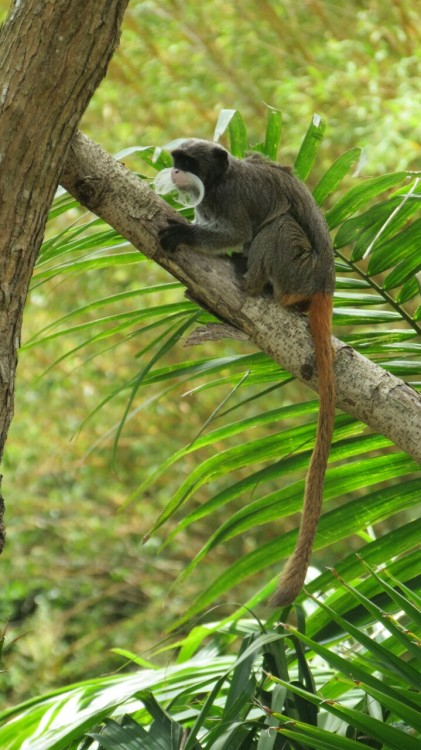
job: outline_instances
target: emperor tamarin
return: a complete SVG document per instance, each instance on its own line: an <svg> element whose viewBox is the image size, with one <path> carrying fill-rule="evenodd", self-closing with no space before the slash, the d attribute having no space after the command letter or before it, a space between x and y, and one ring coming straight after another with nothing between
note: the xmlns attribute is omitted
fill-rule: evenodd
<svg viewBox="0 0 421 750"><path fill-rule="evenodd" d="M326 222L308 188L288 169L255 153L240 161L218 144L196 139L181 141L172 151L174 167L162 171L156 180L157 191L163 193L176 188L187 204L195 205L195 219L192 224L173 220L160 232L160 244L165 251L173 251L180 245L186 245L206 254L220 255L231 249L239 251L247 258L247 270L244 277L244 289L252 295L260 295L268 283L272 287L275 300L281 305L307 311L315 350L320 396L320 407L315 445L307 475L302 517L296 547L285 568L271 603L284 606L292 603L302 589L308 567L322 504L324 478L332 436L335 410L335 389L331 338L332 300L334 285L334 268L333 251Z"/></svg>

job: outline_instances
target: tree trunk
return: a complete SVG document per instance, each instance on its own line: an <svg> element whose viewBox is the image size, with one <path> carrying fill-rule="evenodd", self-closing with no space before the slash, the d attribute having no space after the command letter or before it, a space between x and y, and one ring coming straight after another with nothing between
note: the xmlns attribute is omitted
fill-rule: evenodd
<svg viewBox="0 0 421 750"><path fill-rule="evenodd" d="M105 74L109 61L118 42L121 22L128 0L22 0L14 3L0 33L0 323L0 460L13 413L15 375L23 309L34 264L43 236L48 210L57 187L68 147L87 104ZM4 528L0 524L0 552L4 544Z"/></svg>
<svg viewBox="0 0 421 750"><path fill-rule="evenodd" d="M186 285L189 296L246 335L263 351L313 389L317 391L318 383L314 368L313 346L305 317L285 310L268 298L247 296L241 289L234 264L226 258L210 257L186 248L171 254L164 253L157 244L157 231L174 213L152 190L91 140L81 133L77 133L71 145L61 179L62 185L80 202L101 217L149 257L153 259ZM421 462L421 396L408 385L358 353L348 345L334 338L337 405L386 437Z"/></svg>

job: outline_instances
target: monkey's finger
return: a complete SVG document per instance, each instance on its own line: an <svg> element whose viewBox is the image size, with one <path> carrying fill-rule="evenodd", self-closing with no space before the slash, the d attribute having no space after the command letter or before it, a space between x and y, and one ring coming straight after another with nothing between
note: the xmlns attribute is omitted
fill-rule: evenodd
<svg viewBox="0 0 421 750"><path fill-rule="evenodd" d="M167 225L158 231L158 235L160 244L163 249L168 252L175 251L178 245L186 243L186 238L188 238L188 233L189 227L175 220L170 219Z"/></svg>

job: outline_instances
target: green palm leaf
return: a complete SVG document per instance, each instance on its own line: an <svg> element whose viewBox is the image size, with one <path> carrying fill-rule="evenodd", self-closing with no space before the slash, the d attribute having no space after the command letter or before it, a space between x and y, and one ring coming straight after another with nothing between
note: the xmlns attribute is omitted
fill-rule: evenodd
<svg viewBox="0 0 421 750"><path fill-rule="evenodd" d="M162 670L149 661L147 667L132 673L89 680L3 711L0 715L0 744L6 750L17 750L25 743L35 750L62 750L89 746L89 739L95 739L102 748L153 747L171 750L209 750L245 747L274 750L278 740L292 739L284 750L313 748L345 750L376 746L383 749L418 748L421 732L419 678L419 637L414 633L421 616L415 598L411 593L395 588L392 570L377 572L363 562L367 578L353 586L342 580L333 606L320 602L306 624L298 611L299 628L281 624L274 630L269 630L255 619L196 627L174 646L178 652L177 663L168 664ZM324 616L338 628L335 633L314 635L311 623ZM220 651L226 649L227 641L237 640L237 655L220 656ZM374 587L378 604L364 594L364 583ZM354 612L361 604L365 614L365 622L356 622ZM345 593L346 611L339 615L337 604ZM125 651L119 651L123 658L139 663L139 658Z"/></svg>

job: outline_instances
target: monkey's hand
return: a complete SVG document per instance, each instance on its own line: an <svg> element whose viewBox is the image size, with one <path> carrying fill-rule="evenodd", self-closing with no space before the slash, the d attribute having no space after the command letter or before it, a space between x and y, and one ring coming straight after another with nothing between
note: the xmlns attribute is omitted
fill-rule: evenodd
<svg viewBox="0 0 421 750"><path fill-rule="evenodd" d="M193 227L189 224L184 222L183 223L173 219L169 219L167 226L158 231L158 235L160 244L163 250L167 252L175 251L180 244L193 245L194 243L193 239L194 231Z"/></svg>

